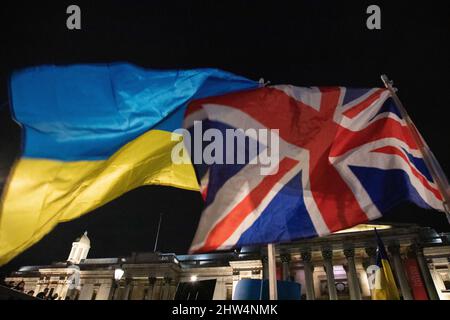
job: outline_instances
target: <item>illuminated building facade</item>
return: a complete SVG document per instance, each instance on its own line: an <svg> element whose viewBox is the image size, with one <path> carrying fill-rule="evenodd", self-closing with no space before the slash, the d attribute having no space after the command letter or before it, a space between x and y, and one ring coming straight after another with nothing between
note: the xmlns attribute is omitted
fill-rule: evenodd
<svg viewBox="0 0 450 320"><path fill-rule="evenodd" d="M402 299L408 300L433 299L450 300L450 234L438 234L432 229L406 224L394 225L362 225L324 237L277 245L277 277L281 280L295 281L301 284L302 298L321 300L371 299L370 282L372 277L370 265L376 265L376 245L373 228L377 228L389 252L391 264ZM48 295L57 295L57 299L102 300L110 299L119 300L139 300L174 299L180 284L208 282L204 280L216 280L209 297L213 299L232 299L234 287L239 280L248 278L257 279L267 278L267 258L263 249L245 248L239 251L192 255L182 255L155 253L133 253L130 257L107 258L87 258L90 246L90 241L86 233L74 242L67 261L45 266L25 266L4 280L16 282L25 281L25 291L34 290L34 296L48 287ZM200 297L187 295L187 299L195 299Z"/></svg>

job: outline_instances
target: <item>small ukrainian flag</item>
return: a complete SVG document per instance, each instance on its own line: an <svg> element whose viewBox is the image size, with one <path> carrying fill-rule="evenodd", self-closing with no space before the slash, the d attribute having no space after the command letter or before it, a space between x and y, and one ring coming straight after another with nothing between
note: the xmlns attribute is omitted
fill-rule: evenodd
<svg viewBox="0 0 450 320"><path fill-rule="evenodd" d="M192 190L199 190L194 170L191 164L173 164L171 158L172 147L179 142L172 139L172 132L181 127L186 105L190 100L228 93L235 91L256 88L258 83L236 75L215 69L175 70L165 71L147 70L125 63L102 65L44 66L30 68L14 74L10 82L12 114L22 128L23 138L23 156L16 162L3 193L0 205L0 265L4 264L39 240L59 223L76 218L139 186L152 184L171 186Z"/></svg>
<svg viewBox="0 0 450 320"><path fill-rule="evenodd" d="M375 283L374 288L372 291L372 300L399 300L400 298L399 293L392 270L390 264L386 250L384 244L381 239L376 229L375 228L375 232L377 240L377 265L379 268L375 274Z"/></svg>

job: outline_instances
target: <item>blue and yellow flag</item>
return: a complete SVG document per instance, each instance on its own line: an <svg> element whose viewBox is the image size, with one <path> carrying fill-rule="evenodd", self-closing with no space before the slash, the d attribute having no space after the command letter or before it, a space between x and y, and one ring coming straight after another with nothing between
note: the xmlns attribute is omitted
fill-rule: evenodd
<svg viewBox="0 0 450 320"><path fill-rule="evenodd" d="M395 280L390 264L386 250L384 244L381 239L378 233L375 228L375 232L378 246L377 251L377 265L379 268L375 274L375 286L372 292L372 300L400 300L399 293Z"/></svg>
<svg viewBox="0 0 450 320"><path fill-rule="evenodd" d="M186 104L193 99L223 94L257 87L259 83L229 73L214 69L203 69L172 71L146 70L124 63L104 65L47 66L35 67L15 73L11 80L11 105L14 118L21 125L23 134L23 156L16 162L3 193L0 209L0 265L7 262L50 232L56 224L76 218L139 186L152 184L171 186L192 190L199 190L194 171L190 164L173 164L171 160L172 147L179 142L171 139L172 130L182 127L182 120Z"/></svg>

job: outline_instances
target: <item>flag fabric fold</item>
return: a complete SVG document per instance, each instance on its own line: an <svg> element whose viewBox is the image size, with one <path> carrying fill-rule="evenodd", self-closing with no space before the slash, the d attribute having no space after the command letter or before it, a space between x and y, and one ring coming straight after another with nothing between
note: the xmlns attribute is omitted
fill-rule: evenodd
<svg viewBox="0 0 450 320"><path fill-rule="evenodd" d="M11 105L14 118L21 125L23 133L23 153L13 168L3 193L0 209L0 265L5 263L43 237L58 223L76 218L137 187L151 184L172 186L192 190L198 190L198 183L191 163L173 164L171 158L172 147L178 142L171 139L173 131L181 127L185 108L192 99L208 97L257 87L258 83L236 75L216 69L171 70L165 71L144 69L125 63L102 65L40 66L16 72L11 79Z"/></svg>
<svg viewBox="0 0 450 320"><path fill-rule="evenodd" d="M375 88L362 89L338 87L298 87L287 85L279 85L192 101L186 112L184 125L196 140L195 122L202 122L202 135L213 128L223 133L224 145L230 142L232 146L236 137L227 138L226 130L236 130L242 137L243 152L248 152L252 143L259 146L257 152L249 152L241 163L195 163L202 194L205 199L205 207L190 252L204 252L253 245L286 242L298 239L324 235L381 217L400 202L409 201L422 207L443 210L442 197L425 164L419 148L387 89ZM263 153L272 157L278 164L270 174L262 176L261 171L265 164L254 160ZM264 135L258 135L259 130L279 130L273 134L278 140L277 148L272 147ZM209 152L212 147L206 143L202 150ZM231 151L225 148L224 153Z"/></svg>

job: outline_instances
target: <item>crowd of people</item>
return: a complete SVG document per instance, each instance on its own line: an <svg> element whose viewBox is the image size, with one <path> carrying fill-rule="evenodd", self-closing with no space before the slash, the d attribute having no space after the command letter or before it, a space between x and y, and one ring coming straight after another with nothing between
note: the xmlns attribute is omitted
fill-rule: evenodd
<svg viewBox="0 0 450 320"><path fill-rule="evenodd" d="M44 288L43 291L41 291L35 295L35 291L34 290L30 290L26 292L25 291L25 283L24 281L20 281L20 282L16 284L12 281L6 283L2 281L1 285L11 289L14 290L30 295L43 300L61 300L61 296L60 298L57 293L53 293L53 291L48 288Z"/></svg>

